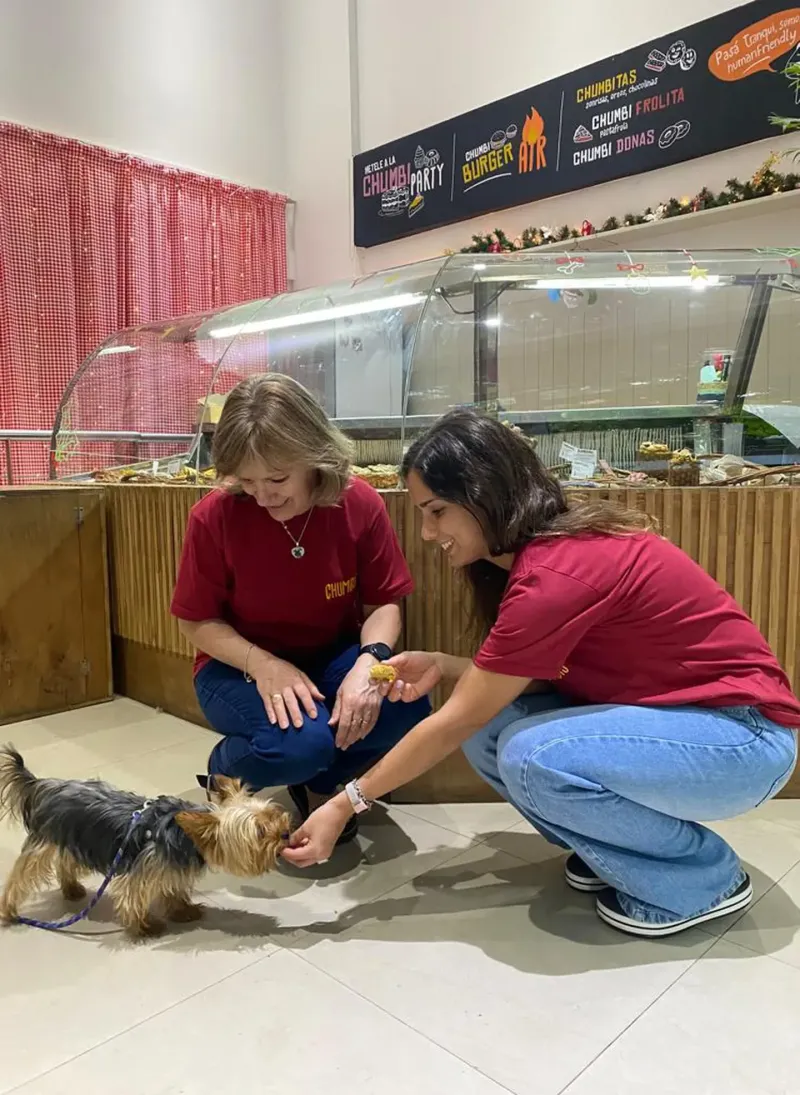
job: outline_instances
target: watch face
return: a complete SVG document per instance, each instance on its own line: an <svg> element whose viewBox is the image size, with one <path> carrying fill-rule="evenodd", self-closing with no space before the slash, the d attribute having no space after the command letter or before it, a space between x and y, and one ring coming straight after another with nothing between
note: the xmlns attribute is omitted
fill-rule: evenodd
<svg viewBox="0 0 800 1095"><path fill-rule="evenodd" d="M380 661L388 660L392 655L392 650L387 644L379 643L365 645L360 652L371 654Z"/></svg>

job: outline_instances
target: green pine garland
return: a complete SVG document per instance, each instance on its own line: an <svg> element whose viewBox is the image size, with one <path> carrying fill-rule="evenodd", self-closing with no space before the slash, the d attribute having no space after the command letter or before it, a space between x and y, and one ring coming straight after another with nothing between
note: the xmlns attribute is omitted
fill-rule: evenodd
<svg viewBox="0 0 800 1095"><path fill-rule="evenodd" d="M731 178L717 195L704 186L692 199L679 200L673 197L661 205L655 213L649 206L642 214L627 213L621 220L614 216L610 217L597 229L592 229L592 235L615 231L622 227L629 227L659 220L675 218L702 210L722 207L767 196L776 193L800 189L800 174L793 172L782 173L775 170L775 165L781 157L772 153L750 179L744 182L736 178ZM512 239L501 228L489 233L472 235L472 243L460 249L461 253L508 253L531 249L545 245L582 237L581 230L565 225L558 229L527 227L519 236ZM800 130L800 119L772 119L778 124L796 121ZM797 76L800 81L800 63Z"/></svg>

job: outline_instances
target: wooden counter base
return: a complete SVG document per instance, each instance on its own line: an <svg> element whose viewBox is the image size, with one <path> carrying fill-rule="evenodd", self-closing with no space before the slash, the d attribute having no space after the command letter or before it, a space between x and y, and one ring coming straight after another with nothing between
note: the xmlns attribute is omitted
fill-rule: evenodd
<svg viewBox="0 0 800 1095"><path fill-rule="evenodd" d="M800 487L698 488L591 491L593 497L606 496L656 517L663 534L683 549L734 595L766 635L796 688L800 679ZM168 613L188 511L204 491L194 487L128 485L108 487L108 507L115 681L117 692L205 726L194 696L191 677L191 651ZM465 591L440 552L421 541L419 520L404 491L386 492L383 497L416 581L416 591L407 601L402 644L411 649L436 649L467 656L471 653ZM393 796L396 802L494 801L495 794L473 774L460 752ZM800 772L790 782L783 795L800 798Z"/></svg>

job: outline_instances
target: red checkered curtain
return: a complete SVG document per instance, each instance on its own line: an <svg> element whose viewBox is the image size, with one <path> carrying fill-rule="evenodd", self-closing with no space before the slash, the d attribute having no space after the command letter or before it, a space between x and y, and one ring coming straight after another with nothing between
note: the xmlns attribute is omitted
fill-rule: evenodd
<svg viewBox="0 0 800 1095"><path fill-rule="evenodd" d="M50 429L64 388L80 361L107 336L122 328L274 295L287 289L285 198L7 123L0 123L0 429ZM47 445L16 443L10 447L12 477L16 483L48 478ZM138 428L157 432L170 429L155 380L151 399L143 377L144 391L136 394L142 412ZM171 384L193 396L197 378L172 375ZM7 450L0 440L0 483L7 480Z"/></svg>

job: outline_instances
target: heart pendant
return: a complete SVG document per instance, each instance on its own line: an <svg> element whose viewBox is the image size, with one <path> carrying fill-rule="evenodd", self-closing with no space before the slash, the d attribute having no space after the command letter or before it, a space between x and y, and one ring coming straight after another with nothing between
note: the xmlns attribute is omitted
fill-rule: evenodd
<svg viewBox="0 0 800 1095"><path fill-rule="evenodd" d="M305 549L300 545L295 545L291 550L291 554L293 558L298 559L302 559L305 554Z"/></svg>

